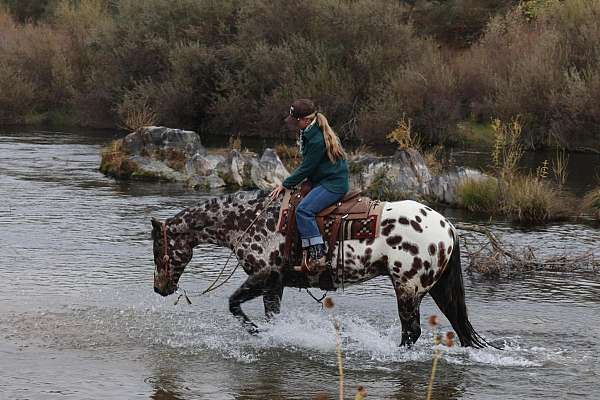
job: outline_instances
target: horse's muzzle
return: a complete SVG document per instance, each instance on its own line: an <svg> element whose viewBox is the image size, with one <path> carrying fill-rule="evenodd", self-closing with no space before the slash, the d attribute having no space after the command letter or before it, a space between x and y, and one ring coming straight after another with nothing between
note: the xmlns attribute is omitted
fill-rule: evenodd
<svg viewBox="0 0 600 400"><path fill-rule="evenodd" d="M161 291L160 289L155 286L154 287L154 292L159 294L164 297L168 296L169 294L169 293Z"/></svg>

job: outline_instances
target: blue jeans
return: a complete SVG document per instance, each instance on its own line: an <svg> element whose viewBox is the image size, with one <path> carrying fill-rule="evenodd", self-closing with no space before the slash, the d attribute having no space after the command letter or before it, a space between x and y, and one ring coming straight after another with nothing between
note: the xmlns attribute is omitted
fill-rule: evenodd
<svg viewBox="0 0 600 400"><path fill-rule="evenodd" d="M302 247L305 248L309 246L324 243L314 216L324 209L342 198L346 193L334 193L319 185L313 188L300 203L296 210L296 218L298 230L302 241Z"/></svg>

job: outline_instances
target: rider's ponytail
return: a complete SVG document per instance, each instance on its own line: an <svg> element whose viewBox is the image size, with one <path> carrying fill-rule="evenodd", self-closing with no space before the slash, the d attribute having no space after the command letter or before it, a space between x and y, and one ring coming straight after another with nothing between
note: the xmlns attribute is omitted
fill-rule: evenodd
<svg viewBox="0 0 600 400"><path fill-rule="evenodd" d="M335 162L339 159L346 159L347 155L341 145L339 138L329 124L327 119L322 113L318 112L316 114L317 122L322 130L323 132L327 155L331 162Z"/></svg>

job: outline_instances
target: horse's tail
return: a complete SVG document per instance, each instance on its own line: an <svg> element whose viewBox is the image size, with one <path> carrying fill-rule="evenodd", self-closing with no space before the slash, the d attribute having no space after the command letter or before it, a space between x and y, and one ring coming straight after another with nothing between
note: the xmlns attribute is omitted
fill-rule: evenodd
<svg viewBox="0 0 600 400"><path fill-rule="evenodd" d="M462 273L458 235L455 234L454 245L448 265L442 275L429 292L439 308L448 319L459 338L462 346L469 346L480 348L492 346L474 330L468 318L467 310L465 302L465 293Z"/></svg>

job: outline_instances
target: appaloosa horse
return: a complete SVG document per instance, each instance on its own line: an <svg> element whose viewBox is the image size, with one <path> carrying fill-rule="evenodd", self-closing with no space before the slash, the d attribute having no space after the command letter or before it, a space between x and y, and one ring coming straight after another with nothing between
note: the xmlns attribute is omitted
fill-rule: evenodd
<svg viewBox="0 0 600 400"><path fill-rule="evenodd" d="M187 208L163 222L152 218L155 263L154 290L165 297L177 291L179 279L192 258L193 249L200 243L210 243L230 248L249 277L229 298L229 307L232 314L242 320L251 331L255 326L242 310L241 304L262 295L267 316L278 313L284 287L309 288L323 286L320 274L309 275L293 270L282 258L285 238L276 228L280 204L279 200L271 202L265 192L241 192L237 194L212 199L197 207ZM382 275L390 277L396 294L399 314L402 326L401 345L414 343L421 335L419 306L425 294L429 293L452 325L463 346L484 347L488 343L475 332L469 321L464 298L464 291L457 232L447 219L432 209L415 201L384 202L379 234L375 239L347 240L343 243L345 285L357 284ZM334 290L341 285L339 277L330 281ZM336 254L332 265L336 265ZM331 274L327 270L321 274Z"/></svg>

